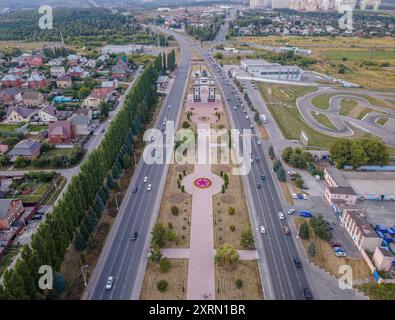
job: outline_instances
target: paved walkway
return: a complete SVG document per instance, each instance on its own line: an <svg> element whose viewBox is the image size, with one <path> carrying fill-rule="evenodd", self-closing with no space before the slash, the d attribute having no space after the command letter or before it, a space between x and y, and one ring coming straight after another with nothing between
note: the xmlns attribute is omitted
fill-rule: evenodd
<svg viewBox="0 0 395 320"><path fill-rule="evenodd" d="M164 248L162 249L161 250L162 256L169 259L189 259L191 250L188 248ZM240 260L257 260L258 258L258 252L255 250L237 250L239 257ZM214 257L216 253L216 252L215 248L212 253Z"/></svg>

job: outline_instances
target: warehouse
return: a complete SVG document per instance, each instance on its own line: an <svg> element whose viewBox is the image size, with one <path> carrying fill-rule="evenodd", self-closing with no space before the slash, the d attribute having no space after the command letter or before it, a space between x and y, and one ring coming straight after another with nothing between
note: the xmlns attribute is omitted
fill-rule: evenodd
<svg viewBox="0 0 395 320"><path fill-rule="evenodd" d="M300 81L301 77L303 71L298 66L294 65L291 66L281 65L277 63L270 63L265 60L261 59L247 59L245 60L241 60L241 68L247 72L252 76L261 78L281 80L289 80Z"/></svg>

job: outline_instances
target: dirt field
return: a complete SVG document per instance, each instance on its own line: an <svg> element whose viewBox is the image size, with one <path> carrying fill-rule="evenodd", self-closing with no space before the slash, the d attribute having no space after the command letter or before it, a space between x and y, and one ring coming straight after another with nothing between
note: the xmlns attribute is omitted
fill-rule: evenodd
<svg viewBox="0 0 395 320"><path fill-rule="evenodd" d="M19 48L23 50L31 52L31 51L41 49L46 46L49 47L54 46L62 44L58 42L33 42L13 41L0 41L0 50L5 50L13 48Z"/></svg>
<svg viewBox="0 0 395 320"><path fill-rule="evenodd" d="M149 260L148 262L140 298L142 300L186 300L186 295L188 272L188 259L170 259L171 267L169 271L165 273L161 273L158 266ZM157 288L157 281L164 280L168 282L168 286L166 292L160 292Z"/></svg>
<svg viewBox="0 0 395 320"><path fill-rule="evenodd" d="M217 265L215 269L216 287L216 300L263 300L263 295L260 283L260 278L258 264L256 261L240 261L235 270L229 271L222 267ZM239 290L234 282L238 279L242 280L243 284Z"/></svg>

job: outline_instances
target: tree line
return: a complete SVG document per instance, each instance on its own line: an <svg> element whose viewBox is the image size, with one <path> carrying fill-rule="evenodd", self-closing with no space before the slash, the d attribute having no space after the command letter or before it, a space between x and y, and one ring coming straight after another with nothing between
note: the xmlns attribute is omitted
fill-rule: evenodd
<svg viewBox="0 0 395 320"><path fill-rule="evenodd" d="M92 238L91 234L94 230L109 197L109 192L116 187L116 180L119 176L122 168L128 165L127 159L134 153L134 142L143 130L143 126L151 120L154 114L157 103L156 86L155 81L159 72L158 65L159 56L155 62L147 67L136 82L125 101L124 105L110 126L99 147L93 150L85 162L81 165L80 172L73 177L64 195L32 237L30 244L24 245L21 251L21 255L13 269L4 272L2 289L0 286L0 299L34 299L57 298L55 290L41 290L38 286L40 266L47 265L52 267L58 279L62 277L59 271L67 249L72 242L77 250L83 250Z"/></svg>

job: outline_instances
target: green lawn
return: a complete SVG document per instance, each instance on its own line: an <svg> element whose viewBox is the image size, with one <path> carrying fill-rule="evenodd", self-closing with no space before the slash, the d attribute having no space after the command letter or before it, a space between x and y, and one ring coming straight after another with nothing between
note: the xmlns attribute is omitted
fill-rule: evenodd
<svg viewBox="0 0 395 320"><path fill-rule="evenodd" d="M388 118L384 117L379 118L376 122L383 127L388 120Z"/></svg>
<svg viewBox="0 0 395 320"><path fill-rule="evenodd" d="M21 125L15 124L0 124L0 132L10 132L14 131L19 128L21 127Z"/></svg>
<svg viewBox="0 0 395 320"><path fill-rule="evenodd" d="M48 128L48 126L44 125L30 125L29 127L29 131L32 132L39 132Z"/></svg>
<svg viewBox="0 0 395 320"><path fill-rule="evenodd" d="M328 110L329 108L329 101L330 99L333 95L326 94L322 94L314 97L311 102L316 107L324 110Z"/></svg>
<svg viewBox="0 0 395 320"><path fill-rule="evenodd" d="M358 102L356 100L348 99L342 99L341 104L341 108L344 108L344 110L350 110L347 113L347 114L343 114L339 113L342 115L347 115L351 110L358 105Z"/></svg>
<svg viewBox="0 0 395 320"><path fill-rule="evenodd" d="M357 117L357 119L361 120L369 113L373 111L372 109L368 108L364 108L359 114Z"/></svg>
<svg viewBox="0 0 395 320"><path fill-rule="evenodd" d="M322 124L328 128L335 130L337 130L337 129L327 116L323 114L319 113L317 115L317 113L313 111L311 112L313 116L318 122Z"/></svg>
<svg viewBox="0 0 395 320"><path fill-rule="evenodd" d="M376 300L390 300L394 301L395 299L395 284L380 284L380 285L375 282L370 282L370 283L359 286L358 285L358 289L368 295L371 299Z"/></svg>
<svg viewBox="0 0 395 320"><path fill-rule="evenodd" d="M35 185L33 188L33 190L31 194L29 195L23 195L17 196L24 202L39 202L49 187L49 183L41 183L43 184Z"/></svg>
<svg viewBox="0 0 395 320"><path fill-rule="evenodd" d="M295 87L290 86L286 87L279 85L258 84L264 98L268 103L269 109L286 139L299 140L302 129L309 137L309 146L329 149L331 145L335 142L336 138L331 137L314 130L304 122L296 106L296 98L317 90L313 87ZM270 93L268 89L271 89L271 95Z"/></svg>
<svg viewBox="0 0 395 320"><path fill-rule="evenodd" d="M347 49L349 50L329 50L322 53L327 58L333 60L343 60L341 59L346 58L349 60L361 61L380 60L384 60L388 59L390 60L395 59L395 50L379 50L377 49L372 51L365 49L357 50L353 50Z"/></svg>

